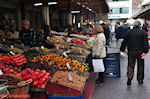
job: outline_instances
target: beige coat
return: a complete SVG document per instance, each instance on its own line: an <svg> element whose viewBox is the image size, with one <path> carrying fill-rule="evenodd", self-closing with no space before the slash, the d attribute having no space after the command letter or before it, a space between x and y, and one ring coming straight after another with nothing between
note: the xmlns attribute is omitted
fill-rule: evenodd
<svg viewBox="0 0 150 99"><path fill-rule="evenodd" d="M101 56L99 57L102 58L106 57L106 48L105 47L106 43L106 39L104 33L99 33L96 38L95 37L94 44L92 49L92 53L93 57L97 56Z"/></svg>

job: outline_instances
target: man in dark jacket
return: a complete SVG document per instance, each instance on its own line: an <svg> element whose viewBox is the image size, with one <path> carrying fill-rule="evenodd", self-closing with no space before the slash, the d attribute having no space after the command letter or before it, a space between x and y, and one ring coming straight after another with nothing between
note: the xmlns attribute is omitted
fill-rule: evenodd
<svg viewBox="0 0 150 99"><path fill-rule="evenodd" d="M36 45L36 40L37 36L35 31L34 30L30 28L30 24L29 21L24 20L23 23L23 29L20 31L19 36L20 41L25 45L27 45L31 47L35 47Z"/></svg>
<svg viewBox="0 0 150 99"><path fill-rule="evenodd" d="M127 76L128 78L127 85L131 86L131 82L133 78L134 72L134 68L136 60L137 60L137 79L140 85L143 84L144 74L144 58L145 58L147 53L148 53L149 46L148 45L148 38L147 38L148 36L146 32L142 30L141 31L140 25L142 24L138 21L135 21L134 23L134 27L133 29L128 31L125 37L123 42L122 43L120 50L123 52L125 51L126 46L128 46L128 63Z"/></svg>
<svg viewBox="0 0 150 99"><path fill-rule="evenodd" d="M131 29L130 28L126 22L124 22L122 26L116 28L115 33L116 31L116 35L117 41L119 39L123 39L125 36L127 31Z"/></svg>

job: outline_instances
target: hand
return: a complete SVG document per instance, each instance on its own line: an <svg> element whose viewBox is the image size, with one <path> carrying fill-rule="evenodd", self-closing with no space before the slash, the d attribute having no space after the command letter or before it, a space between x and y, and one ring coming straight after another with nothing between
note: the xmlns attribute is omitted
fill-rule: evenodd
<svg viewBox="0 0 150 99"><path fill-rule="evenodd" d="M141 58L141 59L145 59L147 55L146 53L142 53Z"/></svg>
<svg viewBox="0 0 150 99"><path fill-rule="evenodd" d="M101 57L96 55L96 56L94 57L99 58Z"/></svg>

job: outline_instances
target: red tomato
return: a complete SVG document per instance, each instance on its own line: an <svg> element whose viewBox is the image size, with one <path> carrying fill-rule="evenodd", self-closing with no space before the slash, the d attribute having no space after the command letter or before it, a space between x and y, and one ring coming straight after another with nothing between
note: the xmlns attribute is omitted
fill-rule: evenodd
<svg viewBox="0 0 150 99"><path fill-rule="evenodd" d="M25 75L26 79L30 79L31 76L28 74Z"/></svg>
<svg viewBox="0 0 150 99"><path fill-rule="evenodd" d="M40 70L38 69L36 69L35 72L40 72Z"/></svg>
<svg viewBox="0 0 150 99"><path fill-rule="evenodd" d="M35 80L33 83L33 86L37 86L39 84L38 81L39 80Z"/></svg>
<svg viewBox="0 0 150 99"><path fill-rule="evenodd" d="M41 70L41 73L45 74L46 72L46 70Z"/></svg>
<svg viewBox="0 0 150 99"><path fill-rule="evenodd" d="M31 69L30 68L26 68L26 70L28 73Z"/></svg>
<svg viewBox="0 0 150 99"><path fill-rule="evenodd" d="M30 78L34 81L37 79L37 76L34 75Z"/></svg>
<svg viewBox="0 0 150 99"><path fill-rule="evenodd" d="M43 79L39 80L39 84L41 85L45 82L42 80Z"/></svg>
<svg viewBox="0 0 150 99"><path fill-rule="evenodd" d="M20 72L21 76L24 75L28 74L27 73L27 72L28 71L24 70Z"/></svg>

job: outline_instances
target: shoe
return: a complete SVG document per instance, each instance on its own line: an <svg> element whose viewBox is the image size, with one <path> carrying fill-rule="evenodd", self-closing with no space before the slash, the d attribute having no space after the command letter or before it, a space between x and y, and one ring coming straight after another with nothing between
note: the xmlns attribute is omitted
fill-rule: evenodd
<svg viewBox="0 0 150 99"><path fill-rule="evenodd" d="M143 81L139 81L139 85L142 85L143 83Z"/></svg>
<svg viewBox="0 0 150 99"><path fill-rule="evenodd" d="M96 82L98 84L105 82L99 79L97 79Z"/></svg>
<svg viewBox="0 0 150 99"><path fill-rule="evenodd" d="M129 87L131 84L131 79L128 79L127 84Z"/></svg>

